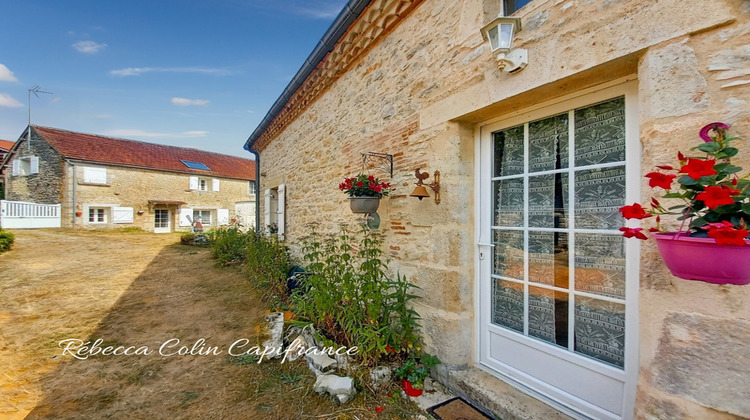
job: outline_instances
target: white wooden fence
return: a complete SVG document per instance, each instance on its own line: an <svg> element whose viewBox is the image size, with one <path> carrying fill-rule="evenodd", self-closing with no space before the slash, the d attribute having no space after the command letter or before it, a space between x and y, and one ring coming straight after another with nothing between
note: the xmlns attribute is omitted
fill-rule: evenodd
<svg viewBox="0 0 750 420"><path fill-rule="evenodd" d="M8 229L43 228L57 228L61 227L61 204L56 204L52 205L48 204L41 204L26 202L0 200L0 227Z"/></svg>

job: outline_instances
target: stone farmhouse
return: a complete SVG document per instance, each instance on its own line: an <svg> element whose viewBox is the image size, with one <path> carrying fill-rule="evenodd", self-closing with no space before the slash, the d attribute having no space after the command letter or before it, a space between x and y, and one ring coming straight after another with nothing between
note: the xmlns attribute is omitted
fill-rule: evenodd
<svg viewBox="0 0 750 420"><path fill-rule="evenodd" d="M254 226L255 214L255 163L251 160L188 148L176 147L74 132L54 128L32 125L25 130L5 160L6 200L61 205L62 226L88 228L135 227L159 233L191 230L193 220L200 220L205 228L227 225L237 218L245 226ZM28 129L31 133L29 144Z"/></svg>
<svg viewBox="0 0 750 420"><path fill-rule="evenodd" d="M623 239L619 206L650 200L651 192L642 175L696 144L698 129L711 122L723 121L744 138L744 157L750 148L750 1L734 0L457 0L351 0L248 140L244 148L259 156L264 213L284 217L286 243L298 254L298 239L308 233L308 222L319 222L329 232L356 220L337 184L362 171L390 180L398 189L382 201L378 213L394 269L421 287L420 312L427 348L444 362L438 374L442 382L502 418L685 419L725 419L750 416L750 287L711 284L674 278L657 255L655 243ZM499 58L480 31L498 16L516 17L511 50ZM431 197L421 200L411 197L417 168L429 174L428 185L440 174L439 204L434 189L426 188ZM376 153L392 160L393 170L371 157ZM277 190L285 190L285 204L273 200Z"/></svg>

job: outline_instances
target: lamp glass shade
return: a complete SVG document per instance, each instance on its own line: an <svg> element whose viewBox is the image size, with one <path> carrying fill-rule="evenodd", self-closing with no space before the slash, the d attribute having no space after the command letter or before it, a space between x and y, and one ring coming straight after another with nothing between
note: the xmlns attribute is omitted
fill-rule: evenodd
<svg viewBox="0 0 750 420"><path fill-rule="evenodd" d="M519 18L501 17L499 16L482 28L481 32L485 40L489 40L492 52L509 52L512 47L513 38L516 31L520 31L521 27Z"/></svg>

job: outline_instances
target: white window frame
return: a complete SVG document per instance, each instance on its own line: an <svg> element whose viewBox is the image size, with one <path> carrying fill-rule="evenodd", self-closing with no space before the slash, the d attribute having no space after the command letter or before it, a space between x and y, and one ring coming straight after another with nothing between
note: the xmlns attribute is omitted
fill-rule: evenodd
<svg viewBox="0 0 750 420"><path fill-rule="evenodd" d="M25 156L23 157L18 157L12 161L12 176L28 176L40 173L39 172L39 157L35 156Z"/></svg>
<svg viewBox="0 0 750 420"><path fill-rule="evenodd" d="M199 178L198 183L198 188L196 188L200 191L208 191L208 180L204 178Z"/></svg>
<svg viewBox="0 0 750 420"><path fill-rule="evenodd" d="M249 181L249 195L253 195L253 196L257 194L257 183L254 181Z"/></svg>
<svg viewBox="0 0 750 420"><path fill-rule="evenodd" d="M108 224L108 212L112 209L108 207L98 207L92 206L88 208L88 224ZM102 215L102 220L99 220L99 215ZM92 221L93 216L96 220Z"/></svg>
<svg viewBox="0 0 750 420"><path fill-rule="evenodd" d="M199 217L201 219L200 221L203 226L213 226L213 210L211 209L197 208L193 208L191 217L192 217L194 222L197 222ZM208 213L208 223L203 217L203 213ZM197 213L200 215L196 216L196 214Z"/></svg>

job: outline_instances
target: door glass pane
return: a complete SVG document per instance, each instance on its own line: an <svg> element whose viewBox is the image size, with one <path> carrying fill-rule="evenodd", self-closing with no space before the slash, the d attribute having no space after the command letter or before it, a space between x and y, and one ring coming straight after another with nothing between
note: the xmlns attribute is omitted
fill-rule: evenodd
<svg viewBox="0 0 750 420"><path fill-rule="evenodd" d="M568 246L568 234L559 232L542 232L530 231L529 234L529 281L551 285L563 288L568 288L569 267Z"/></svg>
<svg viewBox="0 0 750 420"><path fill-rule="evenodd" d="M576 234L575 265L575 286L576 290L598 294L625 299L625 246L624 237L611 235Z"/></svg>
<svg viewBox="0 0 750 420"><path fill-rule="evenodd" d="M169 227L168 214L169 214L168 210L157 210L159 209L155 210L155 227L158 228L165 228Z"/></svg>
<svg viewBox="0 0 750 420"><path fill-rule="evenodd" d="M522 178L516 178L497 181L494 181L494 191L495 213L494 218L496 226L501 226L518 227L523 226L524 194L524 182Z"/></svg>
<svg viewBox="0 0 750 420"><path fill-rule="evenodd" d="M492 323L506 327L519 332L523 332L524 314L524 299L523 284L496 279L493 281L492 302Z"/></svg>
<svg viewBox="0 0 750 420"><path fill-rule="evenodd" d="M568 347L568 293L530 286L529 289L529 335L560 346Z"/></svg>
<svg viewBox="0 0 750 420"><path fill-rule="evenodd" d="M568 206L568 173L556 173L529 177L529 193L528 222L530 227L559 228L564 228L568 226L567 218L569 217Z"/></svg>
<svg viewBox="0 0 750 420"><path fill-rule="evenodd" d="M520 174L524 171L524 131L523 126L518 126L494 133L493 132L494 146L494 163L493 176L496 177Z"/></svg>
<svg viewBox="0 0 750 420"><path fill-rule="evenodd" d="M524 244L522 231L494 230L494 265L493 274L523 280L524 274Z"/></svg>
<svg viewBox="0 0 750 420"><path fill-rule="evenodd" d="M625 331L625 305L617 303L608 302L579 296L576 300L575 311L575 351L579 353L611 364L621 368L624 366Z"/></svg>
<svg viewBox="0 0 750 420"><path fill-rule="evenodd" d="M584 170L575 173L575 227L591 229L618 229L622 224L622 219L617 209L625 205L625 166L618 167Z"/></svg>
<svg viewBox="0 0 750 420"><path fill-rule="evenodd" d="M625 160L625 119L624 96L609 101L588 107L575 110L575 166L581 166L623 161Z"/></svg>
<svg viewBox="0 0 750 420"><path fill-rule="evenodd" d="M545 171L564 168L568 167L569 154L568 153L568 113L534 122L529 124L529 172L534 172Z"/></svg>

